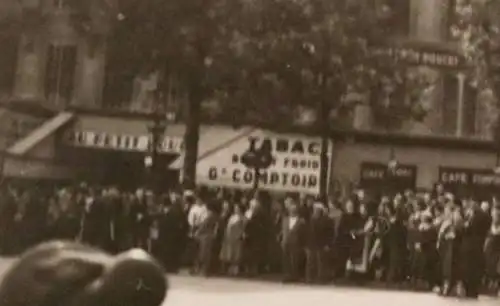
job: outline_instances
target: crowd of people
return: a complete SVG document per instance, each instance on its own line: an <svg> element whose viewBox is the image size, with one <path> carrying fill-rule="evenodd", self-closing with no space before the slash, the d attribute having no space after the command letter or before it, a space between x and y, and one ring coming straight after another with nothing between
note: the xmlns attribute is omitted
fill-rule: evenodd
<svg viewBox="0 0 500 306"><path fill-rule="evenodd" d="M266 275L281 275L284 282L322 283L347 281L359 284L372 281L397 285L404 284L416 289L433 290L444 296L456 295L475 299L482 290L496 295L499 289L500 264L500 205L495 200L479 202L472 197L458 198L438 184L432 192L415 193L409 190L389 196L368 196L367 192L358 190L346 198L332 197L325 201L306 195L292 194L273 196L265 192L250 193L245 191L200 189L195 191L174 191L159 195L143 189L132 192L110 188L83 185L53 190L4 188L0 195L0 251L6 255L18 254L27 248L42 241L53 239L77 240L115 254L133 247L148 249L173 274L186 267L192 274L254 277Z"/></svg>

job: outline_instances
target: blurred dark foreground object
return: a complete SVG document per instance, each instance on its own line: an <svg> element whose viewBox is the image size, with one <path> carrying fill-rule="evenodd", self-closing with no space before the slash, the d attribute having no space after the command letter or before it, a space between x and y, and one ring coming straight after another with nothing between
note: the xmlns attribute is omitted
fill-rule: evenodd
<svg viewBox="0 0 500 306"><path fill-rule="evenodd" d="M113 256L91 247L71 242L56 241L42 244L30 249L20 257L6 273L0 286L0 306L160 306L167 295L168 283L162 267L144 251L137 249Z"/></svg>

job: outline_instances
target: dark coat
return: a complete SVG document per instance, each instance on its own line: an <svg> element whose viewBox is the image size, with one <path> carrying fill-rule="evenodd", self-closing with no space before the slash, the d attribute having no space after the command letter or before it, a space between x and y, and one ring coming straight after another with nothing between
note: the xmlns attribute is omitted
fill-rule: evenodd
<svg viewBox="0 0 500 306"><path fill-rule="evenodd" d="M180 206L174 205L170 207L159 216L159 236L161 259L168 271L175 271L178 267L180 263L180 258L185 249L189 227L186 216L183 210Z"/></svg>
<svg viewBox="0 0 500 306"><path fill-rule="evenodd" d="M131 210L131 214L133 225L131 229L133 233L134 241L135 246L140 246L144 247L149 236L150 225L151 223L151 219L149 215L148 209L145 203L140 200L136 200L134 204L132 205Z"/></svg>
<svg viewBox="0 0 500 306"><path fill-rule="evenodd" d="M290 229L290 217L286 217L283 221L282 226L282 247L284 252L302 252L306 245L306 240L307 228L305 220L299 216L295 225Z"/></svg>
<svg viewBox="0 0 500 306"><path fill-rule="evenodd" d="M437 238L437 233L435 228L430 224L425 224L416 229L415 238L413 242L414 244L413 248L414 248L412 259L412 276L417 279L431 281L433 276L433 271L435 268L435 264L437 260L436 248Z"/></svg>
<svg viewBox="0 0 500 306"><path fill-rule="evenodd" d="M307 248L313 250L322 250L329 246L332 240L334 230L333 229L333 222L327 216L321 216L317 218L313 218L307 223L306 242Z"/></svg>
<svg viewBox="0 0 500 306"><path fill-rule="evenodd" d="M267 222L267 219L264 212L259 209L253 213L252 217L248 220L245 228L244 253L244 257L246 258L246 262L256 264L262 264L267 253L268 241L268 235L272 232Z"/></svg>
<svg viewBox="0 0 500 306"><path fill-rule="evenodd" d="M364 224L363 218L358 213L351 214L343 213L339 219L335 236L334 242L335 248L342 249L349 249L353 246L354 240L352 233L357 231L363 228Z"/></svg>
<svg viewBox="0 0 500 306"><path fill-rule="evenodd" d="M492 226L492 227L487 235L485 242L484 250L485 260L485 271L488 276L494 279L498 279L500 275L500 228L497 226Z"/></svg>
<svg viewBox="0 0 500 306"><path fill-rule="evenodd" d="M485 224L486 219L483 212L479 210L474 210L465 225L460 250L460 257L464 259L461 262L460 268L461 278L464 282L478 283L482 276L484 267L483 252L484 243L489 226L489 224Z"/></svg>
<svg viewBox="0 0 500 306"><path fill-rule="evenodd" d="M87 243L94 246L105 249L109 247L109 243L111 239L111 219L109 207L106 204L102 199L95 199L93 203L90 205L89 209L84 212L84 217L82 235L82 240Z"/></svg>

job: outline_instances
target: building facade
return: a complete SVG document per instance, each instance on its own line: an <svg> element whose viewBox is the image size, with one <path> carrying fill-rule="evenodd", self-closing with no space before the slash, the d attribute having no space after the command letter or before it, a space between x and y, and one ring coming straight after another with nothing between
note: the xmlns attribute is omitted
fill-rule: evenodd
<svg viewBox="0 0 500 306"><path fill-rule="evenodd" d="M23 28L21 36L13 29L0 37L0 98L7 102L2 107L6 118L19 118L8 124L0 120L3 138L1 147L7 152L4 164L4 175L27 177L99 177L101 181L109 181L105 174L124 170L122 177L137 179L123 184L135 185L144 174L143 156L148 149L147 144L151 117L146 114L151 111L158 80L155 74L118 77L108 75L107 67L114 57L113 49L107 36L110 24L116 16L91 14L91 35L82 32L75 22L75 9L64 0L2 0L0 6L0 18L15 13L22 17L1 24L16 24ZM377 115L381 106L359 93L355 105L341 111L337 109L332 112L331 121L346 132L332 134L330 161L332 186L349 186L362 182L387 184L383 175L365 178L366 173L377 173L380 166L395 158L403 166L409 166L400 172L409 177L406 188L430 188L442 175L443 171L466 168L483 172L496 166L496 153L492 130L497 114L491 95L478 93L467 78L467 67L463 66L450 30L455 0L390 0L396 13L393 21L398 44L391 50L413 61L408 69L409 79L423 79L422 91L415 97L409 92L398 101L392 101L390 111L406 110L396 118L397 124L387 128ZM206 155L223 154L232 138L245 137L244 129L218 126L203 126L200 141L200 168L207 170ZM177 122L167 127L163 149L165 172L170 171L164 180L174 180L183 155L184 124ZM185 97L172 78L168 104L172 111L178 113ZM226 113L215 101L207 101L204 106L205 115L217 121ZM209 173L200 173L200 182L233 186L245 178L228 176L219 181L207 179ZM298 127L281 138L295 139L300 136L303 143L314 140L316 135L309 135ZM259 131L261 138L280 138L276 133ZM294 156L310 166L314 163L315 156L306 159ZM30 126L16 135L14 125ZM301 109L298 114L309 114L315 110ZM305 116L296 116L298 124ZM305 176L311 169L302 169ZM88 12L102 12L96 8ZM93 6L100 1L89 1Z"/></svg>

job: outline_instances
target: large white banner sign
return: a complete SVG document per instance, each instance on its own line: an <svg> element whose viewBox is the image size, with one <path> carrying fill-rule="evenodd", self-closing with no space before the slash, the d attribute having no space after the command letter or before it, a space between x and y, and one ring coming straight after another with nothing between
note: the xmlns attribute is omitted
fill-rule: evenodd
<svg viewBox="0 0 500 306"><path fill-rule="evenodd" d="M205 185L230 187L235 188L252 188L254 184L254 170L248 168L241 163L241 158L253 142L258 149L266 141L272 149L273 163L269 169L261 171L259 187L266 190L289 192L298 192L312 194L319 194L320 169L321 139L301 136L272 133L260 130L256 130L249 135L248 134L236 139L215 151L200 159L197 166L197 183ZM331 146L328 150L330 161ZM215 142L218 136L214 135ZM329 171L329 165L325 165Z"/></svg>

